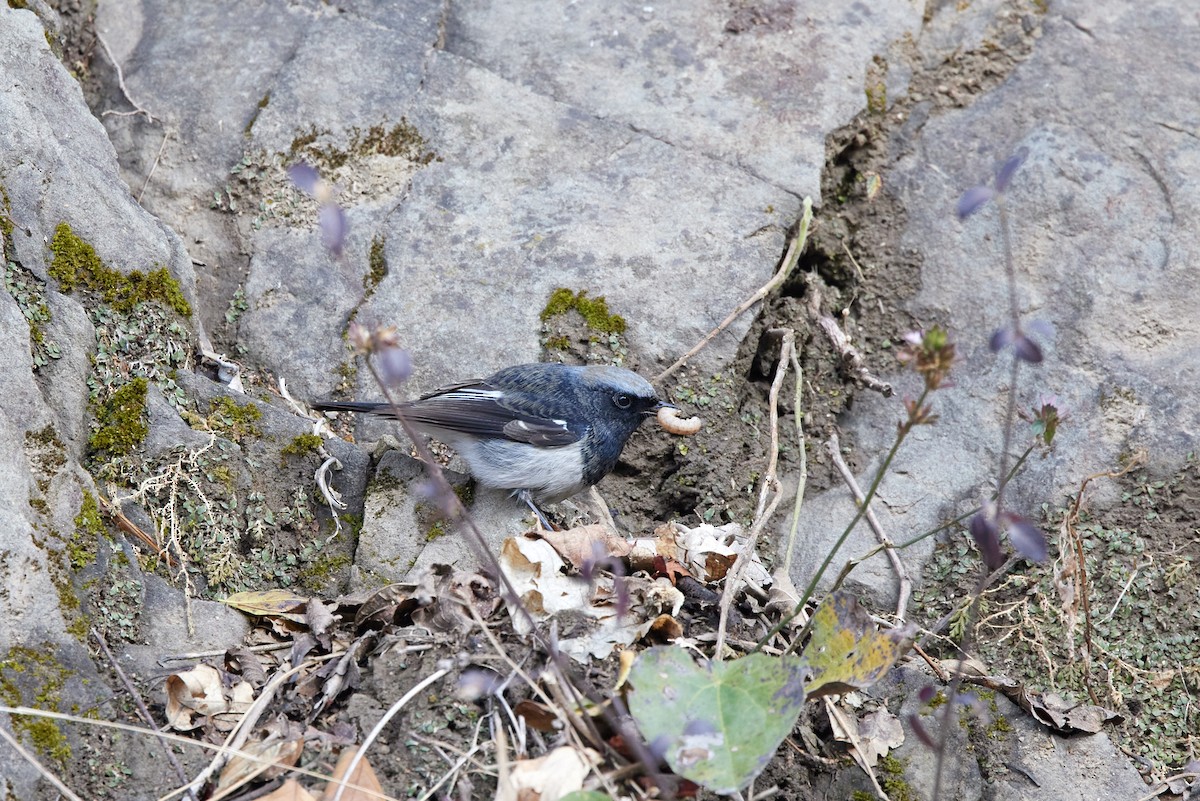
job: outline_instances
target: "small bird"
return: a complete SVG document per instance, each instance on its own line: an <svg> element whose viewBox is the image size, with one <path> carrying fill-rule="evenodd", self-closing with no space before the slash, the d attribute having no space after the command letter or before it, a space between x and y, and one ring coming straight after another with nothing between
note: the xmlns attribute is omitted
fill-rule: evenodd
<svg viewBox="0 0 1200 801"><path fill-rule="evenodd" d="M452 446L464 458L477 482L486 487L511 490L541 516L533 502L555 503L593 485L613 470L627 441L643 420L664 408L678 408L658 398L652 384L632 371L612 366L571 366L547 362L509 366L484 379L471 380L438 389L415 400L398 404L401 414L420 431ZM395 418L394 408L386 403L360 402L321 402L314 405L317 410L360 412Z"/></svg>

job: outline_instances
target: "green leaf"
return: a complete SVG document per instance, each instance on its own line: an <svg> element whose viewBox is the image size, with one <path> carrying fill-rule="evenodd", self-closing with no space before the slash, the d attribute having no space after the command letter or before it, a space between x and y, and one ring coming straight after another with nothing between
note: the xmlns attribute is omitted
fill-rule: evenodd
<svg viewBox="0 0 1200 801"><path fill-rule="evenodd" d="M611 797L605 793L593 791L584 791L580 790L569 793L561 798L560 801L612 801Z"/></svg>
<svg viewBox="0 0 1200 801"><path fill-rule="evenodd" d="M686 651L672 646L659 646L641 653L628 678L635 690L629 695L629 709L654 753L661 753L674 772L719 793L732 793L748 785L766 766L784 738L792 730L804 702L804 669L799 662L756 653L735 661L696 663Z"/></svg>
<svg viewBox="0 0 1200 801"><path fill-rule="evenodd" d="M802 654L802 658L812 670L812 677L804 688L810 698L844 693L869 686L882 678L895 662L911 648L916 631L915 625L911 623L896 629L880 631L853 595L838 590L826 598L814 613L811 630L812 635Z"/></svg>

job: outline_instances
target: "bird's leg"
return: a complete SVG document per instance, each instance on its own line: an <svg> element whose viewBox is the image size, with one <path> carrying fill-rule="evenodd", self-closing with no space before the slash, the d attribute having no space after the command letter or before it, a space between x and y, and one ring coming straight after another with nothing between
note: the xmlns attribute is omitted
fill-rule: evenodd
<svg viewBox="0 0 1200 801"><path fill-rule="evenodd" d="M527 504L534 514L541 527L548 532L554 530L542 512L536 505L533 500L532 493L527 489L523 489L516 492L515 496L520 500Z"/></svg>

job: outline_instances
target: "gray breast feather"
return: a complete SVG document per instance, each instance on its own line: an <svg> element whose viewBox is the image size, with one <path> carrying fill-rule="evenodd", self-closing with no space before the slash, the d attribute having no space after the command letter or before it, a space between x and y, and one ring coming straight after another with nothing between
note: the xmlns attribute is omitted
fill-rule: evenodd
<svg viewBox="0 0 1200 801"><path fill-rule="evenodd" d="M505 440L459 440L451 443L469 465L472 473L481 484L494 488L520 490L527 489L542 502L557 502L584 488L582 450L579 442L557 447L541 447Z"/></svg>

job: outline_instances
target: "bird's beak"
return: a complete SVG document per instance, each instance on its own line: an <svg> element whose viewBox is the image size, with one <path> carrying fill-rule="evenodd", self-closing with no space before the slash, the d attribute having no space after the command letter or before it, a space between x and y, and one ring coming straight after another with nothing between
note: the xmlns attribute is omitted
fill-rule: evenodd
<svg viewBox="0 0 1200 801"><path fill-rule="evenodd" d="M662 409L667 408L674 409L678 409L678 406L668 401L660 400L652 407L643 413L647 416L654 416Z"/></svg>

